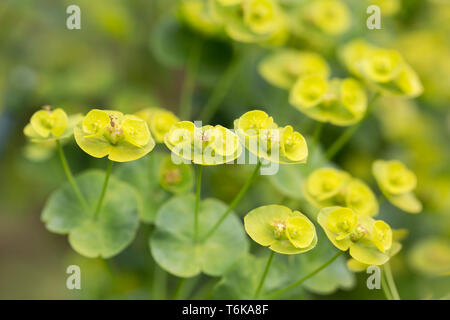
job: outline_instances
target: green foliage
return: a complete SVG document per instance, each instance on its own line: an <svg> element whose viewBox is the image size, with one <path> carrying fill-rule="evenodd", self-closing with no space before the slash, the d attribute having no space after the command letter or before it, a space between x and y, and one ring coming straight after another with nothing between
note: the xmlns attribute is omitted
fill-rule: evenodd
<svg viewBox="0 0 450 320"><path fill-rule="evenodd" d="M123 181L134 187L138 195L139 205L140 220L145 223L150 223L154 222L158 210L162 204L169 199L170 193L160 187L159 181L160 165L165 157L165 154L161 152L154 152L149 156L135 161L122 164L115 170L114 175Z"/></svg>
<svg viewBox="0 0 450 320"><path fill-rule="evenodd" d="M152 255L158 264L167 271L179 277L193 277L202 272L213 276L220 276L248 250L248 242L245 236L242 224L233 213L229 215L212 236L204 242L202 238L213 226L228 207L220 201L215 199L206 199L200 202L198 217L198 239L196 240L194 234L194 222L195 198L191 195L186 195L173 198L164 204L158 212L155 222L156 230L149 240Z"/></svg>
<svg viewBox="0 0 450 320"><path fill-rule="evenodd" d="M81 205L69 184L66 184L52 194L46 204L42 213L42 220L49 231L61 234L68 234L69 242L74 250L83 255L91 258L98 257L109 258L119 253L132 242L138 227L138 201L134 189L122 182L112 177L103 205L96 218L94 214L102 188L105 173L97 170L93 170L84 173L77 177L76 181L79 186L88 206L86 209Z"/></svg>

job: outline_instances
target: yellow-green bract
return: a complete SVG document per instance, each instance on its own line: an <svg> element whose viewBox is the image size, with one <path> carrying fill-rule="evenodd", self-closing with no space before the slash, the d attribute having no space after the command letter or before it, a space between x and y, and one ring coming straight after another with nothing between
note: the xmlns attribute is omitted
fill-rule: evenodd
<svg viewBox="0 0 450 320"><path fill-rule="evenodd" d="M177 156L196 164L205 165L216 165L226 163L234 160L238 158L242 151L242 147L236 134L224 127L219 125L214 126L208 125L201 127L196 127L194 123L189 121L181 121L174 124L166 135L164 141L167 147Z"/></svg>
<svg viewBox="0 0 450 320"><path fill-rule="evenodd" d="M135 114L137 116L142 119L146 121L152 135L155 139L157 143L163 143L165 135L167 134L172 126L180 120L171 112L161 108L154 108L147 108L140 111Z"/></svg>
<svg viewBox="0 0 450 320"><path fill-rule="evenodd" d="M125 115L117 111L93 109L86 115L81 123L75 127L74 133L76 141L81 149L93 157L100 158L107 156L111 161L123 162L132 161L140 158L144 156L154 148L155 144L145 121L133 115Z"/></svg>
<svg viewBox="0 0 450 320"><path fill-rule="evenodd" d="M30 119L30 123L25 126L24 133L32 142L47 142L70 137L73 133L73 127L82 119L81 115L67 116L66 112L63 109L59 108L52 110L50 106L46 106L41 110L35 112Z"/></svg>
<svg viewBox="0 0 450 320"><path fill-rule="evenodd" d="M378 214L379 207L377 199L371 189L362 181L352 177L344 171L333 168L321 168L315 170L309 175L304 184L302 190L306 199L317 208L322 208L330 206L343 206L351 208L360 216L374 216Z"/></svg>
<svg viewBox="0 0 450 320"><path fill-rule="evenodd" d="M409 213L419 213L422 209L422 204L416 197L413 192L417 184L417 179L414 173L405 167L405 165L399 161L395 160L388 161L378 160L372 164L372 172L381 190L385 196L392 204Z"/></svg>
<svg viewBox="0 0 450 320"><path fill-rule="evenodd" d="M416 97L422 94L423 88L420 79L416 73L405 61L398 51L375 47L365 41L360 39L356 39L345 45L341 50L340 54L341 58L351 72L364 79L368 82L375 85L381 90L410 97Z"/></svg>
<svg viewBox="0 0 450 320"><path fill-rule="evenodd" d="M297 109L308 116L320 122L329 122L336 125L345 126L353 124L361 120L366 112L367 106L367 96L361 84L356 80L351 78L341 79L336 78L329 80L322 75L314 74L300 77L291 89L289 101Z"/></svg>
<svg viewBox="0 0 450 320"><path fill-rule="evenodd" d="M381 220L375 220L370 217L364 216L358 216L353 210L348 208L335 206L321 209L318 215L318 222L325 232L330 241L339 249L343 251L349 250L350 255L359 262L370 265L381 265L387 262L391 256L390 251L392 247L392 231L389 225Z"/></svg>
<svg viewBox="0 0 450 320"><path fill-rule="evenodd" d="M278 45L283 43L287 40L288 32L283 13L276 0L248 0L234 1L210 0L212 14L217 23L223 25L225 30L229 37L237 41L246 42L255 42L265 44Z"/></svg>
<svg viewBox="0 0 450 320"><path fill-rule="evenodd" d="M251 211L245 216L244 221L245 229L248 235L256 242L263 246L267 246L275 252L283 254L296 254L308 251L314 248L317 243L317 237L314 225L306 216L298 211L293 211L285 206L275 205L269 205L260 207Z"/></svg>
<svg viewBox="0 0 450 320"><path fill-rule="evenodd" d="M306 141L300 133L293 130L292 126L280 127L265 112L258 110L254 110L246 113L234 122L235 131L239 137L241 141L250 152L258 157L274 162L283 164L306 163L308 155L308 149Z"/></svg>
<svg viewBox="0 0 450 320"><path fill-rule="evenodd" d="M263 59L259 65L259 72L268 82L275 86L286 89L290 89L299 77L307 75L317 74L324 77L328 77L330 73L329 67L326 61L318 54L310 52L284 48L285 49L278 49Z"/></svg>

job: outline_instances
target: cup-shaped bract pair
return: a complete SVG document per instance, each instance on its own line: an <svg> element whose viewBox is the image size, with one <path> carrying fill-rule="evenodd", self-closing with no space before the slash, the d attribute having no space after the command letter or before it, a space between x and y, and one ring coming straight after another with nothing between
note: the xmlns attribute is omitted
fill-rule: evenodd
<svg viewBox="0 0 450 320"><path fill-rule="evenodd" d="M389 259L391 258L400 252L402 248L402 244L399 242L403 239L404 239L408 232L404 229L396 229L398 230L393 229L392 232L392 244L390 249L386 251L389 255ZM361 272L366 271L370 264L364 263L354 259L355 258L349 258L347 261L347 266L350 271L355 272Z"/></svg>
<svg viewBox="0 0 450 320"><path fill-rule="evenodd" d="M285 89L290 89L295 83L298 78L303 76L316 74L327 78L330 73L330 69L326 61L319 55L312 52L302 51L294 49L285 48L283 49L277 49L262 60L259 66L259 71L266 81L277 87Z"/></svg>
<svg viewBox="0 0 450 320"><path fill-rule="evenodd" d="M289 101L298 110L315 120L322 122L329 122L335 125L344 126L351 125L361 120L365 114L367 107L367 95L362 85L357 80L350 78L341 79L335 78L330 80L323 76L317 74L300 77L291 89Z"/></svg>
<svg viewBox="0 0 450 320"><path fill-rule="evenodd" d="M144 156L154 148L155 142L149 130L146 122L142 119L133 115L125 115L118 111L93 109L84 118L74 129L74 133L76 141L80 148L88 154L97 158L102 158L106 156L112 161L121 162L133 161Z"/></svg>
<svg viewBox="0 0 450 320"><path fill-rule="evenodd" d="M372 172L378 184L380 189L388 200L394 205L406 212L411 213L419 213L422 209L422 204L416 197L412 191L416 188L417 182L416 175L401 162L396 160L387 161L381 160L376 160L372 166Z"/></svg>
<svg viewBox="0 0 450 320"><path fill-rule="evenodd" d="M70 137L73 133L73 128L81 119L81 115L74 115L69 117L63 109L59 108L52 110L50 106L44 106L42 110L35 112L30 119L30 122L24 127L24 134L33 142L47 142Z"/></svg>
<svg viewBox="0 0 450 320"><path fill-rule="evenodd" d="M357 39L352 41L344 46L340 53L341 58L349 70L356 75L375 85L383 91L410 97L416 97L422 94L423 88L421 81L416 73L405 61L401 54L395 50L375 47L361 39Z"/></svg>
<svg viewBox="0 0 450 320"><path fill-rule="evenodd" d="M248 0L234 1L212 0L211 5L214 17L223 25L228 36L237 41L255 43L263 43L276 45L284 43L287 37L288 33L283 13L276 0Z"/></svg>
<svg viewBox="0 0 450 320"><path fill-rule="evenodd" d="M393 240L391 228L387 223L381 220L376 220L367 216L360 216L349 208L334 206L336 207L328 207L321 209L318 215L318 222L325 232L330 241L339 249L343 251L349 251L352 258L362 263L370 265L382 265L390 259Z"/></svg>
<svg viewBox="0 0 450 320"><path fill-rule="evenodd" d="M296 254L306 252L314 248L317 243L317 234L313 223L303 214L298 211L293 211L285 206L275 205L270 205L257 208L251 211L245 216L244 221L245 229L247 233L254 241L263 246L266 246L275 252L283 254Z"/></svg>
<svg viewBox="0 0 450 320"><path fill-rule="evenodd" d="M306 199L313 205L318 208L322 208L332 206L341 206L348 207L355 211L359 216L374 216L378 214L379 207L377 199L371 189L361 180L353 177L344 171L333 168L320 168L312 172L307 178L303 186L303 193Z"/></svg>
<svg viewBox="0 0 450 320"><path fill-rule="evenodd" d="M241 141L250 152L259 158L265 159L269 161L284 164L304 163L307 161L308 153L307 143L303 136L298 132L293 130L292 126L279 127L269 115L263 111L258 110L254 110L243 114L240 118L235 120L234 125L235 131Z"/></svg>
<svg viewBox="0 0 450 320"><path fill-rule="evenodd" d="M207 36L215 36L220 35L223 31L223 26L215 19L213 13L211 9L210 1L200 0L185 0L179 2L178 14L182 21L184 22L193 29Z"/></svg>
<svg viewBox="0 0 450 320"><path fill-rule="evenodd" d="M155 108L147 108L140 111L135 114L135 115L144 120L145 120L150 130L152 135L157 143L163 143L165 135L167 134L172 126L179 121L178 117L170 111L160 108L153 107Z"/></svg>
<svg viewBox="0 0 450 320"><path fill-rule="evenodd" d="M181 121L174 124L166 135L164 141L166 145L176 156L196 164L205 165L216 165L230 162L238 158L242 152L242 147L236 134L223 126L217 125L216 126L206 125L202 127L196 127L194 123L189 121Z"/></svg>
<svg viewBox="0 0 450 320"><path fill-rule="evenodd" d="M304 20L312 25L324 33L332 35L338 35L347 31L351 24L351 14L347 5L342 0L317 0L309 2L304 10Z"/></svg>

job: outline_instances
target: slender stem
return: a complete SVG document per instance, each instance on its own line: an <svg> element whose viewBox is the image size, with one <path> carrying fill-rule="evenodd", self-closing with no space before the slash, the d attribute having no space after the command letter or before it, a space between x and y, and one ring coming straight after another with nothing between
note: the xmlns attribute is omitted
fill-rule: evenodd
<svg viewBox="0 0 450 320"><path fill-rule="evenodd" d="M197 165L197 171L196 192L195 206L194 219L194 240L197 241L198 237L198 216L200 200L201 186L202 176L203 166L199 165L198 167Z"/></svg>
<svg viewBox="0 0 450 320"><path fill-rule="evenodd" d="M198 69L201 53L202 42L198 40L192 46L190 50L188 59L187 63L186 74L182 90L180 102L180 118L185 120L189 120L191 116L192 108L192 100L195 87L195 80Z"/></svg>
<svg viewBox="0 0 450 320"><path fill-rule="evenodd" d="M388 262L384 265L383 269L385 273L387 282L389 286L390 291L394 300L400 300L400 297L394 280L389 262Z"/></svg>
<svg viewBox="0 0 450 320"><path fill-rule="evenodd" d="M337 253L330 259L318 268L313 271L299 280L288 286L284 288L278 290L269 296L270 300L284 293L301 284L305 281L312 277L324 269L334 261L341 255L345 252L344 251L340 251Z"/></svg>
<svg viewBox="0 0 450 320"><path fill-rule="evenodd" d="M212 93L209 98L205 106L199 116L199 120L200 119L205 122L209 122L214 115L223 99L224 99L229 89L238 70L239 64L240 66L241 56L236 53L226 70L223 74L218 83L214 88Z"/></svg>
<svg viewBox="0 0 450 320"><path fill-rule="evenodd" d="M378 91L373 97L369 103L364 118L354 125L346 129L339 137L328 149L326 153L326 159L330 160L339 152L350 139L363 123L370 113L376 101L380 95Z"/></svg>
<svg viewBox="0 0 450 320"><path fill-rule="evenodd" d="M178 300L183 287L184 287L185 281L186 283L186 278L180 278L176 287L174 293L172 297L172 300Z"/></svg>
<svg viewBox="0 0 450 320"><path fill-rule="evenodd" d="M160 300L166 299L168 273L161 268L156 262L154 266L155 267L153 273L153 288L152 298L155 299L162 299Z"/></svg>
<svg viewBox="0 0 450 320"><path fill-rule="evenodd" d="M97 219L102 207L104 198L106 193L106 191L111 173L113 165L113 161L109 160L108 161L108 162L106 174L102 190L97 205L96 210L94 214L94 218L95 220Z"/></svg>
<svg viewBox="0 0 450 320"><path fill-rule="evenodd" d="M319 142L323 127L323 123L322 122L318 122L315 127L313 135L313 141L312 139L313 145L314 149L318 143Z"/></svg>
<svg viewBox="0 0 450 320"><path fill-rule="evenodd" d="M386 280L386 276L384 272L382 272L381 279L381 283L382 289L387 300L393 300L392 295L389 290L388 285Z"/></svg>
<svg viewBox="0 0 450 320"><path fill-rule="evenodd" d="M86 202L79 189L68 165L68 163L63 150L61 144L59 140L56 140L56 143L60 159L66 176L78 200L86 211L88 207Z"/></svg>
<svg viewBox="0 0 450 320"><path fill-rule="evenodd" d="M258 298L265 281L267 275L273 259L274 255L274 251L270 250L271 252L268 259L263 273L256 291L254 296L254 300Z"/></svg>
<svg viewBox="0 0 450 320"><path fill-rule="evenodd" d="M235 197L227 209L222 215L221 217L216 223L206 234L203 238L202 240L204 241L210 237L219 227L229 214L235 207L239 202L244 195L245 195L253 181L254 181L261 166L261 162L258 161L258 162L252 174L246 183Z"/></svg>
<svg viewBox="0 0 450 320"><path fill-rule="evenodd" d="M315 127L313 134L311 147L310 158L314 159L314 156L318 148L319 143L321 134L323 129L324 123L320 122L318 122ZM307 164L312 165L312 161Z"/></svg>

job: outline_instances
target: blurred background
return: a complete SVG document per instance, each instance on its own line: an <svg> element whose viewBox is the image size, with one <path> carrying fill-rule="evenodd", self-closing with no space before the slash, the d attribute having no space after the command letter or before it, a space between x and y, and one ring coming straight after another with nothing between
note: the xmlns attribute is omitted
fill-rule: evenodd
<svg viewBox="0 0 450 320"><path fill-rule="evenodd" d="M207 115L211 123L232 127L232 121L246 111L257 108L265 110L283 125L291 124L306 136L312 135L315 122L289 105L283 92L267 83L258 73L257 63L273 48L264 45L237 42L226 36L210 34L202 24L197 25L179 10L181 1L171 0L60 0L3 0L0 4L0 299L143 298L167 298L177 280L154 265L148 249L147 238L152 226L142 224L134 241L126 250L106 263L102 260L84 258L71 250L66 237L48 232L39 217L48 195L66 181L54 148L37 148L26 141L22 131L31 115L44 104L64 108L69 114L86 112L93 107L112 108L129 113L151 106L163 107L178 114L193 54L199 54L193 94L191 120L201 115L217 85L223 83L223 75L228 74L232 80L216 108ZM377 188L370 171L374 159L401 159L418 175L417 195L425 205L420 215L406 214L385 202L381 206L380 219L386 219L395 228L405 228L409 231L402 250L391 263L402 298L419 299L437 299L450 297L450 101L450 2L445 0L388 0L382 1L344 0L351 16L349 28L339 34L293 32L288 45L319 52L330 63L334 76L348 74L335 56L337 48L349 39L360 37L380 46L398 49L419 75L425 88L423 95L413 101L388 96L379 101L369 119L335 159L338 165ZM245 181L251 170L243 166L218 166L206 169L203 194L229 202ZM349 278L345 285L324 289L307 287L301 298L382 299L381 290L369 291L365 284L366 274L350 275L347 270L343 276ZM259 177L257 182L235 211L241 216L260 205L285 201L290 194L276 183L277 178ZM88 168L103 168L105 163L83 153L73 141L64 146L72 169L76 174ZM215 297L212 288L216 280L201 276L190 280L185 290L193 290L187 297ZM72 264L80 265L83 273L82 290L66 289L66 267ZM380 5L382 12L382 29L370 31L366 26L366 7L374 3ZM68 30L66 7L76 3L81 9L81 30ZM323 149L330 145L343 128L326 124L322 137ZM279 0L287 8L295 7L297 0ZM210 289L194 290L199 283L211 283ZM246 53L237 62L235 57L237 51Z"/></svg>

